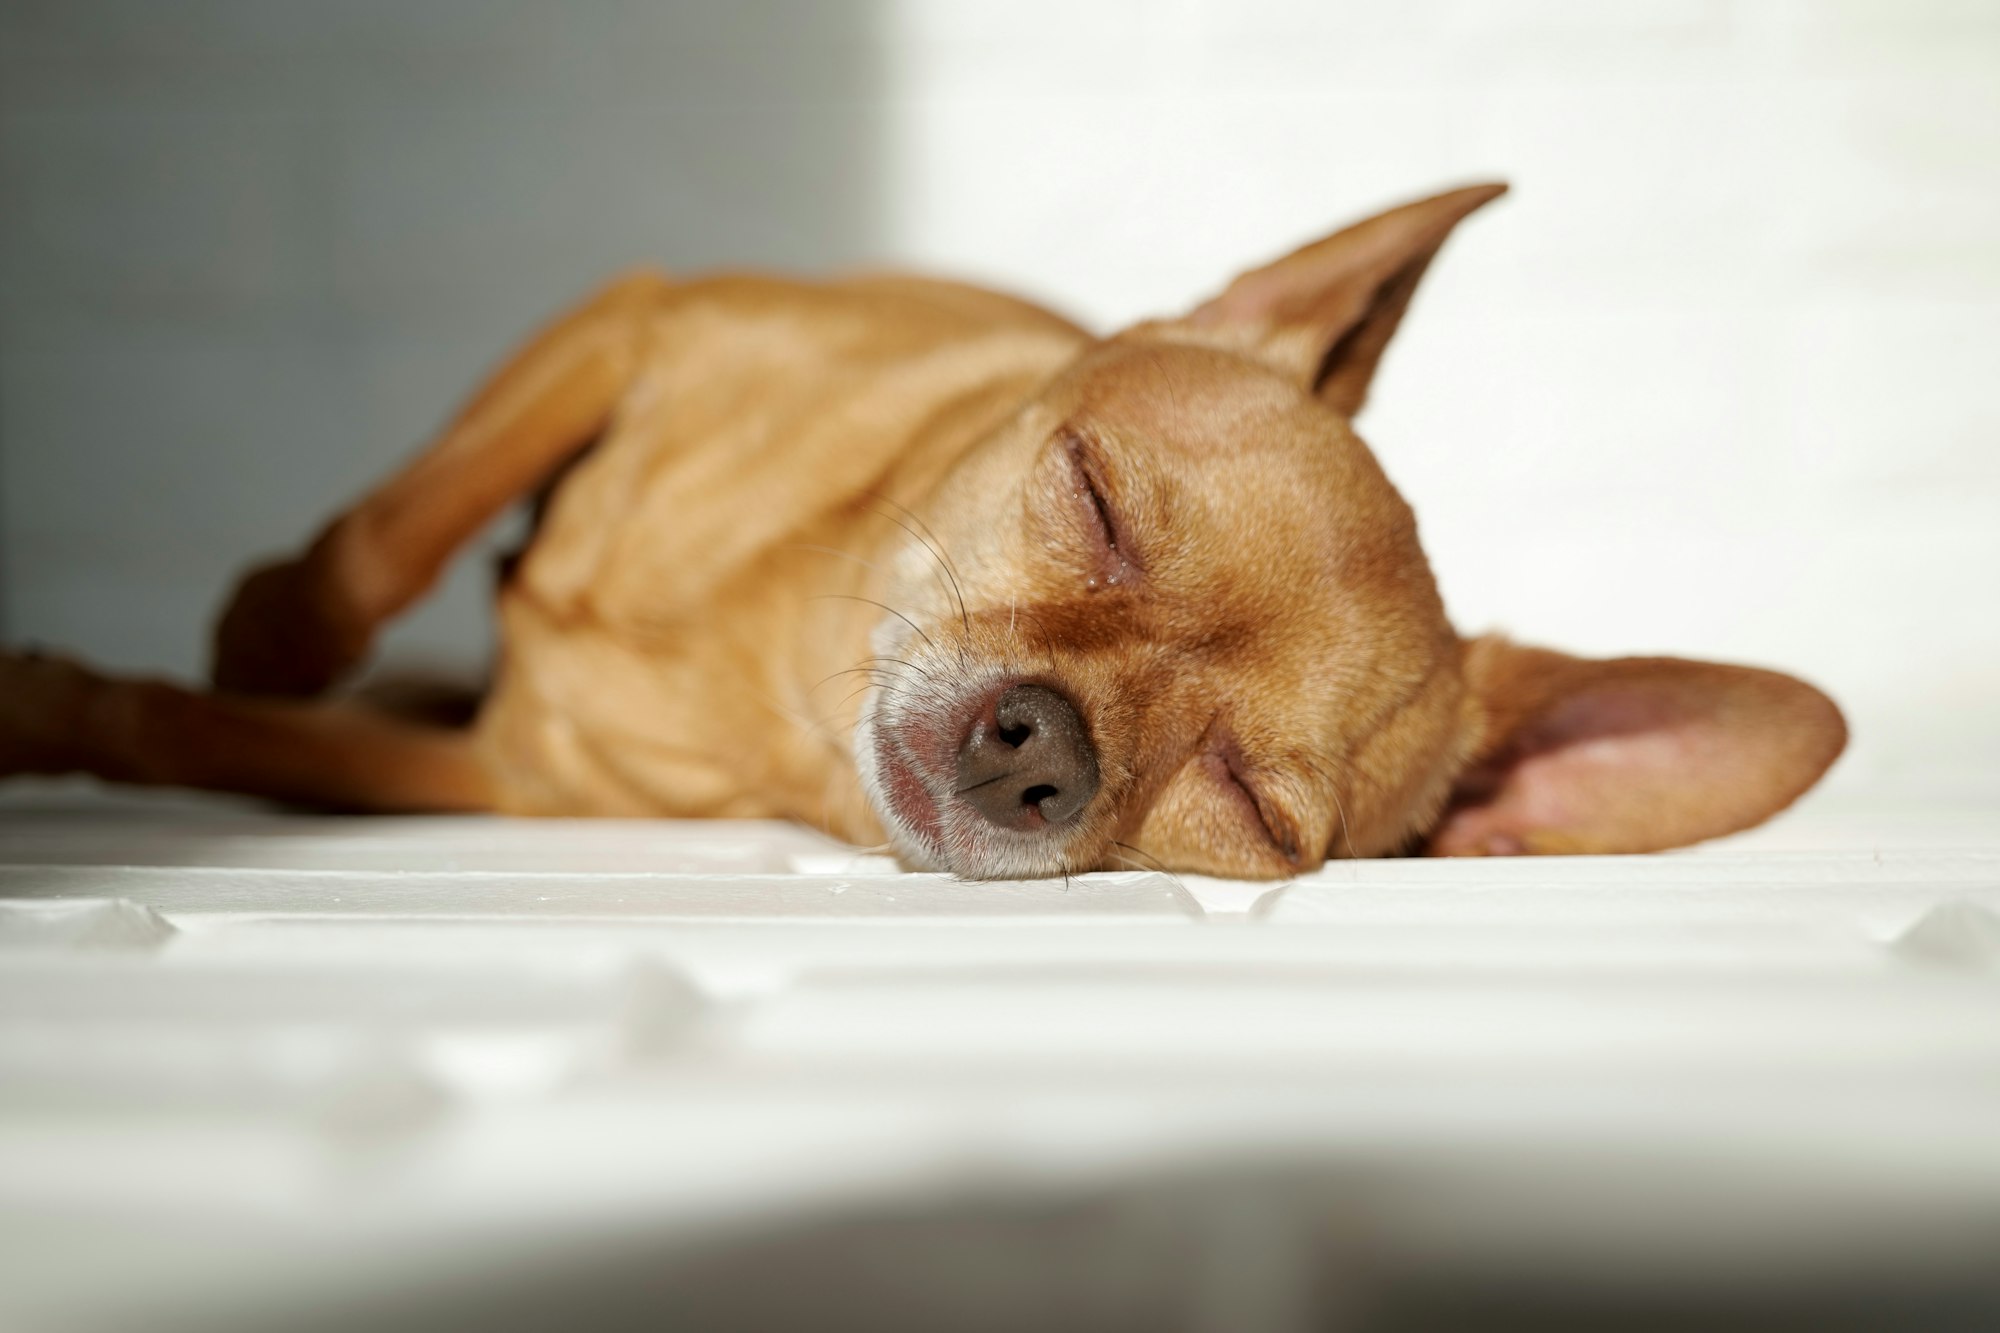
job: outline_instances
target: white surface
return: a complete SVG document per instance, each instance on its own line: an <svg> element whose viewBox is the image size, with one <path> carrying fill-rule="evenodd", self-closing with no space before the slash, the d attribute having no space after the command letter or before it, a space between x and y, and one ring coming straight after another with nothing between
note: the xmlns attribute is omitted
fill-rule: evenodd
<svg viewBox="0 0 2000 1333"><path fill-rule="evenodd" d="M413 1328L491 1319L475 1302L509 1275L531 1296L579 1279L604 1298L696 1328L740 1326L746 1302L779 1321L846 1313L874 1328L1128 1326L1131 1318L1245 1331L1319 1326L1331 1271L1342 1291L1449 1292L1499 1276L1549 1294L1679 1292L1712 1301L1961 1293L2000 1244L2000 819L1981 809L1863 818L1815 808L1733 843L1662 858L1340 863L1293 885L1240 886L1138 873L1023 886L900 875L785 825L308 819L187 800L101 802L46 788L0 806L0 1328L289 1326L372 1299ZM396 1286L414 1273L443 1293L421 1318ZM773 1262L795 1276L781 1291L747 1274ZM611 1261L637 1254L643 1283Z"/></svg>

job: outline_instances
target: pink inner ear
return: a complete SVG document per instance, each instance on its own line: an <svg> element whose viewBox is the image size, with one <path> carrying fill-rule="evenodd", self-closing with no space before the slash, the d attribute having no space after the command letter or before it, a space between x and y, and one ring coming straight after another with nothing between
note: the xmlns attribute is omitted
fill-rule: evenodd
<svg viewBox="0 0 2000 1333"><path fill-rule="evenodd" d="M1665 826L1677 824L1671 808L1699 796L1708 778L1727 773L1738 748L1713 712L1667 691L1610 687L1563 700L1520 732L1507 750L1462 779L1453 807L1429 841L1433 855L1507 855L1531 852L1633 850L1634 830L1655 819Z"/></svg>

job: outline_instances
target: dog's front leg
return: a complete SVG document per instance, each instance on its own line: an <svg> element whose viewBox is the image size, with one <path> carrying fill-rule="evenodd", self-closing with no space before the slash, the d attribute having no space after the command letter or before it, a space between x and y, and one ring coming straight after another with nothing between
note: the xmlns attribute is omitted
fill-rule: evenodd
<svg viewBox="0 0 2000 1333"><path fill-rule="evenodd" d="M670 285L663 275L647 272L620 279L540 333L489 381L434 443L404 468L331 522L302 555L254 569L240 582L216 627L212 677L218 688L234 692L302 697L318 694L342 678L364 658L378 627L427 592L455 552L515 500L533 490L602 431L640 366L648 314Z"/></svg>

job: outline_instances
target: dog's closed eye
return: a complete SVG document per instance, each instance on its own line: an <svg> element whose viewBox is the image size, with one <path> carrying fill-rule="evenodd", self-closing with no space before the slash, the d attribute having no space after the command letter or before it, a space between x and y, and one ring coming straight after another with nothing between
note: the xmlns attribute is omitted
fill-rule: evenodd
<svg viewBox="0 0 2000 1333"><path fill-rule="evenodd" d="M1204 763L1218 783L1261 837L1289 863L1297 864L1299 858L1299 843L1296 826L1259 792L1232 748L1210 753Z"/></svg>
<svg viewBox="0 0 2000 1333"><path fill-rule="evenodd" d="M1064 437L1063 443L1071 475L1071 486L1089 543L1090 570L1086 585L1093 589L1117 585L1128 580L1132 569L1122 527L1107 497L1108 488L1101 459L1082 437L1072 433Z"/></svg>

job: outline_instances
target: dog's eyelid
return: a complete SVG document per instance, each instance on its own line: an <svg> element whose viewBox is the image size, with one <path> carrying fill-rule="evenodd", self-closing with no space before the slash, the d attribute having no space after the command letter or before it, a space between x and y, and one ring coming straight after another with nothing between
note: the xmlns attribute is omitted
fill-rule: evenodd
<svg viewBox="0 0 2000 1333"><path fill-rule="evenodd" d="M1075 486L1100 546L1100 570L1089 580L1092 587L1116 585L1125 581L1132 568L1122 525L1108 497L1109 488L1100 456L1088 438L1072 428L1065 428L1058 437L1075 481Z"/></svg>
<svg viewBox="0 0 2000 1333"><path fill-rule="evenodd" d="M1290 863L1297 864L1300 858L1299 840L1295 824L1263 796L1250 776L1251 770L1233 744L1225 744L1215 752L1215 759L1225 778L1237 788L1247 802L1265 836L1274 848Z"/></svg>
<svg viewBox="0 0 2000 1333"><path fill-rule="evenodd" d="M1064 436L1064 447L1077 482L1106 521L1107 530L1111 527L1102 462L1097 453L1083 437L1071 433ZM1113 542L1115 549L1116 533L1108 531L1107 535Z"/></svg>

